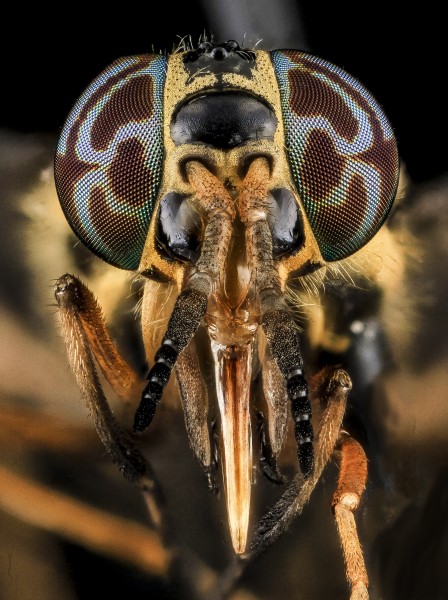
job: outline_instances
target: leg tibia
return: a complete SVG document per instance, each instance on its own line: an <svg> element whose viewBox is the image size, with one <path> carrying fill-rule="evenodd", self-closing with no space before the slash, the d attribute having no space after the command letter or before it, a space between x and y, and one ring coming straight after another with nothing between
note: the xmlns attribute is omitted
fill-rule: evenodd
<svg viewBox="0 0 448 600"><path fill-rule="evenodd" d="M345 436L341 444L341 459L340 472L337 490L334 495L332 504L335 516L339 537L343 551L347 577L352 589L351 600L364 600L368 598L368 579L361 547L359 542L356 525L353 513L357 508L366 484L367 472L367 462L365 454L359 443L349 436Z"/></svg>
<svg viewBox="0 0 448 600"><path fill-rule="evenodd" d="M55 285L55 296L59 306L64 335L66 343L69 348L73 345L74 339L73 325L75 321L79 324L88 345L96 361L100 367L106 379L116 393L122 398L128 400L135 389L139 377L120 355L107 329L101 309L92 292L77 278L72 275L67 274L58 279ZM73 366L76 375L76 360ZM77 353L74 347L73 352Z"/></svg>
<svg viewBox="0 0 448 600"><path fill-rule="evenodd" d="M98 305L89 290L73 276L65 275L58 280L55 287L55 294L60 310L60 316L70 364L100 439L123 474L142 490L151 518L158 527L161 523L161 516L155 480L150 465L138 450L129 436L118 423L106 399L95 367L94 358L103 366L107 365L106 370L113 370L114 365L125 365L128 376L132 377L132 371L119 356L108 335ZM101 339L94 337L96 331Z"/></svg>

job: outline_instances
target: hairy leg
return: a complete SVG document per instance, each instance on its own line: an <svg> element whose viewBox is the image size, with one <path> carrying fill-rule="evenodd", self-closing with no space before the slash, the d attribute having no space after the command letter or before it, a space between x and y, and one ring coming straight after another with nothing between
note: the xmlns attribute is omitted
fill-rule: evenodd
<svg viewBox="0 0 448 600"><path fill-rule="evenodd" d="M260 521L249 551L245 556L251 558L269 547L280 535L286 531L292 522L302 511L309 499L325 467L333 452L340 435L340 431L348 394L351 388L351 381L346 372L341 369L328 368L319 373L311 383L311 395L326 405L322 416L315 445L315 468L313 474L305 480L299 472L294 478L280 499Z"/></svg>
<svg viewBox="0 0 448 600"><path fill-rule="evenodd" d="M93 421L99 437L124 476L140 488L144 496L152 522L159 528L162 523L159 494L151 466L139 451L126 431L120 426L107 401L102 388L95 365L94 358L110 375L116 366L120 373L124 374L127 384L131 385L136 378L131 369L120 357L106 329L99 307L90 291L75 276L65 275L55 283L55 296L59 306L61 322L70 364ZM117 378L117 374L113 374L113 380Z"/></svg>
<svg viewBox="0 0 448 600"><path fill-rule="evenodd" d="M340 450L341 454L340 471L338 486L333 498L332 505L345 561L347 578L352 589L351 600L368 600L368 579L361 547L358 538L356 525L353 513L357 508L366 485L367 473L367 461L364 451L358 442L346 434L343 434Z"/></svg>

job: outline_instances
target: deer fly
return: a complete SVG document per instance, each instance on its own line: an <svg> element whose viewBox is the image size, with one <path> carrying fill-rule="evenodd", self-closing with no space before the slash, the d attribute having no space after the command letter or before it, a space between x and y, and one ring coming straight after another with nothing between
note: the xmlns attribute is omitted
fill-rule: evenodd
<svg viewBox="0 0 448 600"><path fill-rule="evenodd" d="M333 507L353 598L367 598L368 580L353 515L365 487L368 467L364 450L342 423L352 380L342 367L325 365L316 349L326 347L340 357L347 343L347 328L354 323L343 313L360 281L374 288L382 270L377 259L389 242L389 232L383 225L396 195L399 172L397 145L392 130L380 106L362 84L340 68L321 58L296 50L245 50L232 40L218 45L205 40L196 47L166 55L148 54L119 58L95 79L73 107L60 136L55 161L56 186L64 214L79 239L100 258L118 268L136 272L144 282L141 316L142 336L150 369L145 383L122 358L108 332L102 312L92 293L76 276L65 274L54 286L72 367L102 440L123 473L138 484L152 503L152 470L138 448L137 436L149 427L164 394L179 394L189 439L211 489L218 489L220 462L231 540L235 553L244 561L272 543L306 504L329 459L335 455L341 467ZM295 439L298 470L278 503L262 518L254 534L248 537L254 462L274 482L283 482L278 463L290 431ZM95 368L95 361L114 390L125 400L138 401L132 434L127 433L110 410ZM321 307L306 301L311 289L322 296ZM216 407L220 423L213 429L210 416ZM169 321L163 332L154 325L163 317Z"/></svg>

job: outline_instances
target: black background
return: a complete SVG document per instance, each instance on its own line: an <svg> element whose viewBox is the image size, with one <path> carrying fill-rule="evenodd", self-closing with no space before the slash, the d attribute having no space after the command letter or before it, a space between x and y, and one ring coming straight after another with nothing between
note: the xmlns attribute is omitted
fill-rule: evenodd
<svg viewBox="0 0 448 600"><path fill-rule="evenodd" d="M426 345L415 343L421 363L429 363L446 343L446 259L448 214L445 187L439 197L422 193L448 171L446 157L446 61L444 17L425 4L417 10L383 1L372 3L301 3L285 0L191 0L183 3L122 3L115 8L92 3L60 4L56 7L10 5L3 15L1 34L1 60L0 127L32 141L46 135L45 165L71 107L88 84L116 57L155 51L170 51L182 36L191 35L194 44L205 30L219 41L234 38L241 43L241 31L246 31L245 10L251 12L255 22L247 22L247 31L252 40L263 38L262 48L288 47L305 49L346 69L369 89L383 107L395 131L402 159L412 181L418 184L411 207L431 204L429 225L420 232L431 248L425 263L437 294L428 311ZM446 578L446 516L448 508L446 449L442 449L442 459L431 447L414 449L411 437L410 448L425 465L443 463L437 485L422 481L421 472L405 471L401 479L409 481L410 497L423 493L429 500L416 509L412 503L379 539L375 537L382 526L384 493L376 495L375 466L371 460L366 515L373 515L375 544L366 543L373 587L373 599L381 588L384 598L414 600L448 598L437 593L448 590ZM327 495L317 489L306 518L278 543L279 552L270 553L252 566L247 578L263 598L274 597L270 591L277 588L277 597L302 598L308 582L311 588L340 589L339 598L348 597L337 547L329 547L327 533L332 527ZM105 594L109 590L133 598L184 598L184 594L150 587L139 575L77 547L66 544L64 551L78 599L90 598L92 578L100 580ZM198 501L183 491L195 488L205 497L203 506L213 506L186 442L184 451L165 441L165 437L178 441L171 428L164 428L156 463L161 473L177 468L185 479L181 485L169 482L173 496L168 495L180 522L185 507ZM22 221L8 220L3 212L0 234L2 245L2 288L25 319L30 313L20 309L33 303L26 280L11 259L21 255L10 239L13 234L22 243ZM70 474L84 485L91 468L89 460L82 471L77 462ZM214 545L221 550L224 527L212 516L209 521L216 521ZM309 569L295 557L310 557L310 565L320 565L320 569ZM101 490L102 497L115 500L116 488ZM202 534L193 529L197 522L191 524L193 542L201 544ZM62 455L59 468L63 480L69 467ZM17 144L26 170L26 145ZM426 417L424 389L417 401ZM300 555L293 550L293 545L302 543L306 550ZM3 182L0 178L2 207L6 204ZM182 461L189 461L194 466L184 472ZM392 505L398 504L393 490L388 497ZM17 365L18 381L23 377L23 365ZM412 289L412 295L423 285L421 279ZM10 214L15 207L15 196L11 196ZM389 454L391 462L397 461L403 457ZM296 579L300 582L291 591L290 582ZM20 178L14 170L8 180ZM364 528L360 537L369 540ZM101 465L106 461L100 448ZM184 494L182 507L176 502ZM152 452L157 453L157 437ZM317 516L311 521L311 508ZM229 33L235 26L239 34ZM445 387L439 397L446 398ZM389 480L380 483L387 489ZM436 577L445 578L443 586ZM39 281L41 287L49 282Z"/></svg>
<svg viewBox="0 0 448 600"><path fill-rule="evenodd" d="M253 39L264 38L261 48L283 47L297 41L296 46L308 50L341 66L362 81L383 106L396 132L401 155L414 182L427 181L446 171L444 143L446 129L444 81L446 77L444 35L437 32L444 18L424 4L417 10L383 1L374 3L338 3L322 6L318 3L270 2L242 2L235 4L229 0L203 2L197 0L181 3L157 3L157 17L151 4L122 3L116 8L103 8L94 3L62 5L56 10L39 5L32 8L10 7L10 19L3 19L2 66L3 82L0 126L14 131L58 133L71 106L83 90L98 73L119 56L162 50L170 51L182 36L191 35L194 43L202 32L213 33L219 41L224 32L232 31L232 23L238 23L240 30L252 33ZM265 5L286 6L286 13L274 23ZM248 24L246 30L237 12L257 14L256 25ZM298 16L297 35L285 33ZM210 18L217 5L222 10L221 20ZM306 34L300 33L300 25Z"/></svg>

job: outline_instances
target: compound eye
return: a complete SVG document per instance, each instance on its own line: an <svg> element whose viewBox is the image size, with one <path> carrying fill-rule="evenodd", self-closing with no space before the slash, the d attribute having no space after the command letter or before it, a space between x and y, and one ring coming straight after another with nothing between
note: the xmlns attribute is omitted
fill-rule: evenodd
<svg viewBox="0 0 448 600"><path fill-rule="evenodd" d="M55 179L60 202L67 219L76 234L87 247L107 262L122 269L136 269L139 264L162 177L163 143L162 131L163 121L163 93L167 62L164 56L147 54L118 59L97 77L81 96L68 117L59 140L55 161Z"/></svg>
<svg viewBox="0 0 448 600"><path fill-rule="evenodd" d="M202 239L202 224L198 212L187 202L188 196L174 192L170 192L161 201L159 211L156 238L156 242L160 250L171 260L178 260L189 263L194 263L200 258L200 250Z"/></svg>
<svg viewBox="0 0 448 600"><path fill-rule="evenodd" d="M328 261L340 260L355 252L367 243L382 225L392 205L398 183L399 165L397 146L392 130L382 110L368 91L354 78L333 64L305 53L293 50L277 50L270 53L279 87L287 150L293 178L323 257Z"/></svg>

